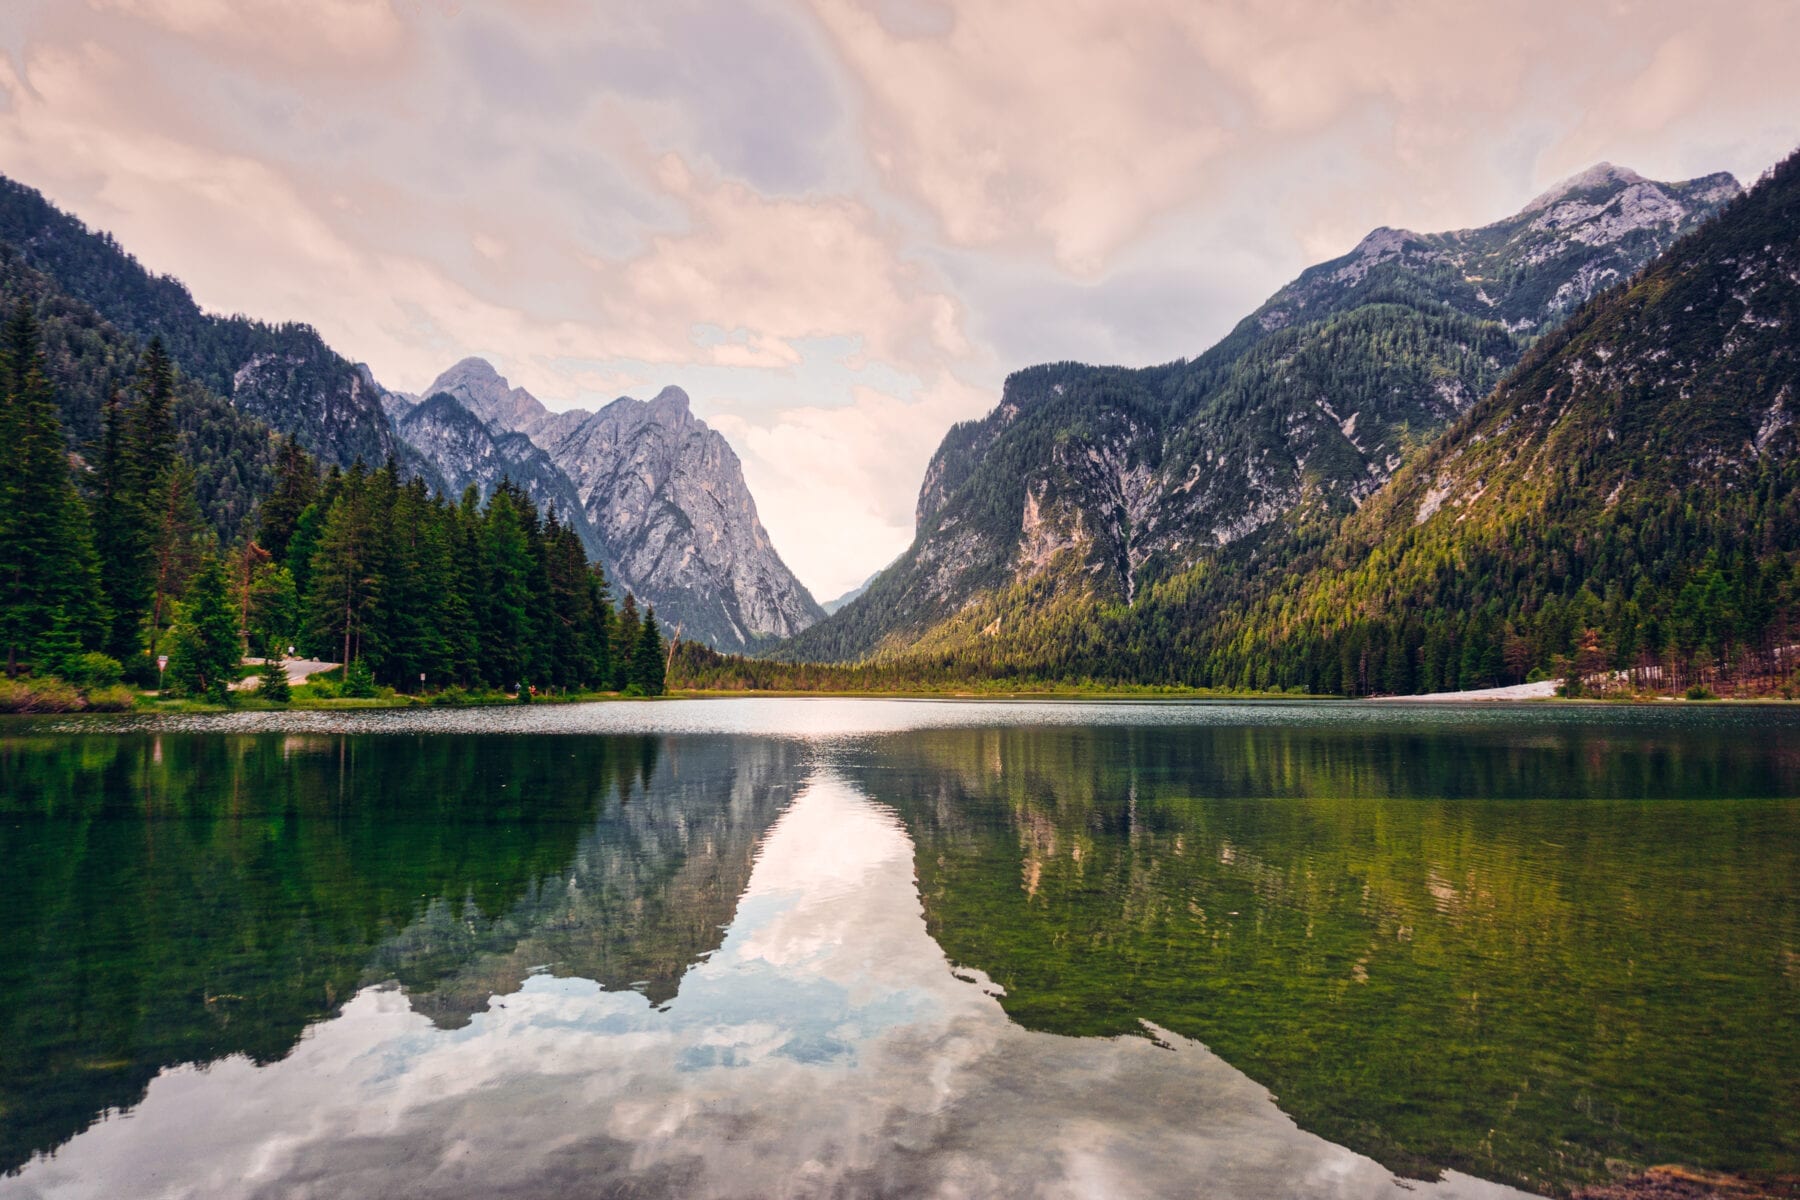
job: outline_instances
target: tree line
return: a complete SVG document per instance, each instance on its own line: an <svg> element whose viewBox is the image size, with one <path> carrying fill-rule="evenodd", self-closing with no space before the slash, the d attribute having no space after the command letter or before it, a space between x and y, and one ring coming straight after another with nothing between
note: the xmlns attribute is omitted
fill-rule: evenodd
<svg viewBox="0 0 1800 1200"><path fill-rule="evenodd" d="M615 605L605 573L588 557L572 526L506 481L484 502L473 486L454 502L401 473L394 462L326 471L291 438L278 441L273 489L233 537L221 536L200 510L194 467L179 454L173 414L177 369L158 338L145 346L130 384L107 399L97 441L74 456L68 450L35 316L21 303L0 335L0 552L0 638L9 680L25 675L99 688L125 679L178 694L223 699L246 654L275 660L291 654L344 664L340 686L345 694L492 688L521 694L594 691L661 694L669 654L653 610L642 611L629 592ZM264 672L270 699L285 693L285 673Z"/></svg>

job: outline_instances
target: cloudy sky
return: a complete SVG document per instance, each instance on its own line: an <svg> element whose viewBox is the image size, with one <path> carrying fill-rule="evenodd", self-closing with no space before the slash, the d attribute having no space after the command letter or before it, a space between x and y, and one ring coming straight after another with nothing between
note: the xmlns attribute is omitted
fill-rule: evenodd
<svg viewBox="0 0 1800 1200"><path fill-rule="evenodd" d="M1507 4L1390 0L659 0L6 0L0 8L0 169L117 237L152 269L179 275L206 308L308 322L393 389L419 390L454 359L480 353L557 409L680 385L737 450L777 548L821 599L838 595L905 548L922 467L949 424L984 413L1009 370L1051 359L1148 363L1197 353L1305 264L1342 253L1375 225L1454 229L1502 217L1554 181L1604 158L1665 180L1729 169L1747 182L1800 143L1800 6L1789 0L1526 0Z"/></svg>

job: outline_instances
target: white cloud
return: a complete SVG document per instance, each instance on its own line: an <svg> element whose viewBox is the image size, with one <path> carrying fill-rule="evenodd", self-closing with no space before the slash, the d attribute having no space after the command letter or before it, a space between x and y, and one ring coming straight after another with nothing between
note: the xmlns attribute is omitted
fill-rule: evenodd
<svg viewBox="0 0 1800 1200"><path fill-rule="evenodd" d="M1800 37L1800 14L1788 0L1750 0L1706 13L1674 0L1604 5L1202 0L1030 3L1026 0L750 0L727 11L689 0L653 6L561 0L324 0L313 6L274 0L23 0L0 14L0 169L115 235L154 269L178 275L206 307L310 324L393 387L419 388L457 357L483 352L554 407L680 383L737 445L777 546L821 596L858 582L907 542L919 470L948 423L991 405L1004 372L1047 358L1149 362L1193 354L1308 262L1345 251L1376 224L1449 229L1497 219L1552 181L1605 157L1661 179L1726 168L1751 178L1800 139L1800 79L1784 60Z"/></svg>
<svg viewBox="0 0 1800 1200"><path fill-rule="evenodd" d="M844 594L903 551L913 540L913 505L924 469L949 425L978 416L992 405L993 393L945 374L907 398L856 385L849 404L836 406L796 405L769 415L746 416L724 410L708 419L737 446L760 515L783 559L823 601Z"/></svg>

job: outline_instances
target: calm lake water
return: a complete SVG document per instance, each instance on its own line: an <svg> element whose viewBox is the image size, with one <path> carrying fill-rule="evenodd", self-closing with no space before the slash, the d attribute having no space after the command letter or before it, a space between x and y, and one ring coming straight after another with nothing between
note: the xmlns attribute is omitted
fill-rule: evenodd
<svg viewBox="0 0 1800 1200"><path fill-rule="evenodd" d="M681 1196L968 1195L1478 1197L1557 1192L1634 1167L1673 1161L1720 1169L1800 1171L1800 712L1766 709L745 700L420 712L6 722L0 738L0 1196Z"/></svg>

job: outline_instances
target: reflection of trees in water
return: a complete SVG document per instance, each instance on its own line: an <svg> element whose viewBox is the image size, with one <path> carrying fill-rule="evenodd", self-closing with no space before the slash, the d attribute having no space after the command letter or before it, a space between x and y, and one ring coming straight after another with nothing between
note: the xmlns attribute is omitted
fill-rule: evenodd
<svg viewBox="0 0 1800 1200"><path fill-rule="evenodd" d="M494 992L514 990L525 968L551 962L559 972L591 975L611 988L644 979L653 998L667 998L688 961L718 945L761 832L790 792L795 752L642 738L149 736L13 739L0 742L0 878L7 880L9 915L0 934L0 1170L60 1144L109 1109L134 1105L161 1068L243 1054L260 1063L285 1057L308 1024L326 1017L370 978L398 977L440 1024L460 1024Z"/></svg>
<svg viewBox="0 0 1800 1200"><path fill-rule="evenodd" d="M441 899L375 953L367 979L400 979L413 1007L444 1028L461 1027L495 995L512 994L532 970L593 980L609 991L637 986L655 1004L672 999L682 976L697 958L718 948L751 872L757 844L799 784L800 754L792 742L697 739L667 742L661 768L646 795L620 791L607 799L564 870L535 881L511 908L491 919L474 919Z"/></svg>
<svg viewBox="0 0 1800 1200"><path fill-rule="evenodd" d="M1136 1034L1146 1019L1203 1042L1268 1087L1301 1125L1413 1175L1448 1167L1546 1189L1605 1174L1608 1158L1642 1164L1673 1159L1726 1168L1780 1166L1800 1149L1800 803L1736 797L1800 793L1782 746L1752 737L1471 736L1243 728L928 732L892 738L844 772L901 812L912 834L928 925L952 961L981 969L1004 987L1008 1014L1030 1028L1080 1035ZM1547 795L1631 795L1637 788L1693 798L1679 801L1529 799Z"/></svg>

